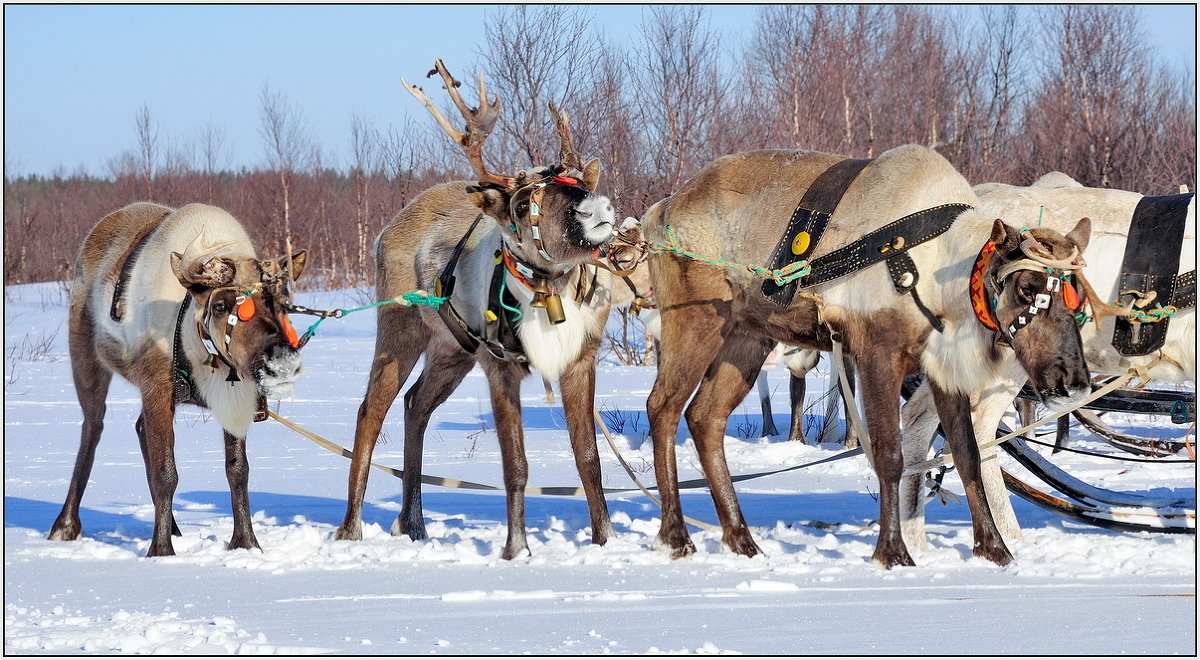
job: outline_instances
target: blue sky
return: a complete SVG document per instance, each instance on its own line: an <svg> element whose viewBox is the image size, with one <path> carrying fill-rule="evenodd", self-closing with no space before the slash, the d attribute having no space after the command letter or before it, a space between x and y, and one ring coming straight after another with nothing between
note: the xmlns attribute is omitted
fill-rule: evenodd
<svg viewBox="0 0 1200 660"><path fill-rule="evenodd" d="M228 167L254 167L266 163L260 134L260 93L265 83L300 109L311 136L323 148L330 165L341 167L348 148L352 113L378 128L400 124L406 115L424 111L401 89L399 78L419 79L439 55L454 72L468 68L483 37L484 17L495 5L199 5L6 5L4 9L4 146L6 175L85 171L104 175L108 161L136 145L135 115L143 104L148 105L162 143L192 139L207 123L224 131ZM1143 24L1164 61L1195 75L1195 5L1142 5ZM590 5L596 27L616 43L636 40L644 5ZM757 9L747 5L709 5L711 23L729 43L748 37Z"/></svg>

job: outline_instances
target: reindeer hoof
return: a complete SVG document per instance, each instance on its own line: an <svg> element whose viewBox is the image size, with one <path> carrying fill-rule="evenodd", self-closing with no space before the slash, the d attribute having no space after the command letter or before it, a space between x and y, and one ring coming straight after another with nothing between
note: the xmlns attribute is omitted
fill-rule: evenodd
<svg viewBox="0 0 1200 660"><path fill-rule="evenodd" d="M694 554L696 549L689 536L685 532L681 535L676 535L664 536L661 532L657 540L657 544L661 550L665 550L672 559L679 559Z"/></svg>
<svg viewBox="0 0 1200 660"><path fill-rule="evenodd" d="M226 546L226 550L247 549L256 549L261 551L261 547L258 542L254 534L244 535L235 534Z"/></svg>
<svg viewBox="0 0 1200 660"><path fill-rule="evenodd" d="M400 536L405 535L414 541L420 541L428 538L428 534L422 517L418 517L415 521L405 519L402 513L393 523L391 530L392 536Z"/></svg>
<svg viewBox="0 0 1200 660"><path fill-rule="evenodd" d="M506 547L505 551L502 553L501 558L505 560L511 560L523 553L528 556L532 556L528 548L527 544L522 543L517 547Z"/></svg>
<svg viewBox="0 0 1200 660"><path fill-rule="evenodd" d="M877 550L873 556L873 561L884 569L890 569L896 566L915 566L915 563L909 554L906 550L887 552Z"/></svg>
<svg viewBox="0 0 1200 660"><path fill-rule="evenodd" d="M615 532L610 522L606 520L602 525L593 525L592 543L596 545L605 545L608 539L616 536Z"/></svg>
<svg viewBox="0 0 1200 660"><path fill-rule="evenodd" d="M361 524L353 524L349 525L344 522L335 532L333 536L333 540L359 541L362 539Z"/></svg>
<svg viewBox="0 0 1200 660"><path fill-rule="evenodd" d="M990 561L1000 566L1005 566L1012 562L1014 558L1008 549L1002 542L994 546L987 546L976 544L973 550L973 555L980 558Z"/></svg>
<svg viewBox="0 0 1200 660"><path fill-rule="evenodd" d="M175 552L169 538L168 541L163 543L152 542L147 552L147 557L154 557L175 556Z"/></svg>
<svg viewBox="0 0 1200 660"><path fill-rule="evenodd" d="M76 522L71 523L56 523L52 528L47 536L48 540L57 541L70 541L77 540L82 534L82 527Z"/></svg>
<svg viewBox="0 0 1200 660"><path fill-rule="evenodd" d="M741 533L731 535L723 540L724 545L734 552L749 557L753 557L761 553L761 551L747 531L741 529Z"/></svg>

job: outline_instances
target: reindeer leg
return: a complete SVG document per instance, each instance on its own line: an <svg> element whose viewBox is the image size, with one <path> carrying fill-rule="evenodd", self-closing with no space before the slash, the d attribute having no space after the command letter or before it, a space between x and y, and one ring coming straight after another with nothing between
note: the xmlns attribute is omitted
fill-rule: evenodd
<svg viewBox="0 0 1200 660"><path fill-rule="evenodd" d="M92 340L92 326L84 311L71 320L70 329L71 366L78 400L83 411L83 421L80 446L67 495L62 510L49 531L48 539L64 541L75 540L82 534L82 526L79 517L79 506L94 464L95 453L103 428L103 421L106 410L106 396L111 383L112 373L96 358Z"/></svg>
<svg viewBox="0 0 1200 660"><path fill-rule="evenodd" d="M245 450L245 438L237 437L225 431L224 438L226 461L226 472L231 494L231 503L234 520L234 529L231 541L226 545L227 549L261 549L253 531L248 496L248 483L249 467Z"/></svg>
<svg viewBox="0 0 1200 660"><path fill-rule="evenodd" d="M774 345L774 341L743 335L727 337L686 411L686 420L693 437L723 531L722 543L736 553L751 557L761 553L746 525L736 497L724 452L724 434L730 413L743 401L753 386L764 360Z"/></svg>
<svg viewBox="0 0 1200 660"><path fill-rule="evenodd" d="M147 471L147 478L150 479L149 469L150 463L150 456L145 434L144 415L140 415L138 420L135 423L135 430L138 437L139 445ZM175 520L172 511L171 518L172 536L181 537L182 533L179 529ZM153 499L153 492L151 496Z"/></svg>
<svg viewBox="0 0 1200 660"><path fill-rule="evenodd" d="M614 533L609 516L601 481L601 468L597 450L594 414L595 386L595 368L598 343L589 342L575 361L568 365L560 379L563 406L574 456L588 505L592 528L592 543L603 546Z"/></svg>
<svg viewBox="0 0 1200 660"><path fill-rule="evenodd" d="M147 474L155 510L155 522L152 540L147 553L147 557L175 555L170 533L174 524L172 509L173 496L179 481L174 456L174 432L173 428L174 406L171 389L167 387L160 390L142 390L143 409L137 424L139 435L145 439L147 460Z"/></svg>
<svg viewBox="0 0 1200 660"><path fill-rule="evenodd" d="M980 454L972 426L970 400L966 394L945 392L931 379L930 384L941 422L951 448L956 468L964 487L971 512L974 538L973 554L1001 565L1009 564L1013 558L996 527L982 484L980 470Z"/></svg>
<svg viewBox="0 0 1200 660"><path fill-rule="evenodd" d="M361 515L373 452L386 416L404 382L408 377L428 342L428 331L416 309L392 305L379 308L375 351L365 396L358 410L353 453L349 474L347 509L343 520L333 536L334 540L362 540Z"/></svg>
<svg viewBox="0 0 1200 660"><path fill-rule="evenodd" d="M804 434L804 401L806 394L806 378L790 374L789 383L789 389L791 409L791 422L789 434L789 441L804 443L808 442Z"/></svg>
<svg viewBox="0 0 1200 660"><path fill-rule="evenodd" d="M909 466L924 461L927 457L939 423L927 378L902 407L902 450L905 465ZM903 538L907 546L925 550L929 549L925 526L924 473L901 478L900 487L900 513Z"/></svg>
<svg viewBox="0 0 1200 660"><path fill-rule="evenodd" d="M843 411L843 415L846 422L845 426L844 445L847 449L858 448L860 441L855 430L850 422L851 418L851 414L849 410L849 406L856 405L853 399L853 394L855 390L855 372L854 363L852 359L844 356L843 363L837 367L844 370L847 384L850 390L850 399L842 395Z"/></svg>
<svg viewBox="0 0 1200 660"><path fill-rule="evenodd" d="M695 549L684 523L679 495L675 447L678 424L685 405L723 341L720 329L723 322L711 308L681 310L664 309L662 315L664 336L660 349L658 374L646 404L654 452L654 467L661 503L662 520L657 542L670 550L672 557L678 558L694 553Z"/></svg>
<svg viewBox="0 0 1200 660"><path fill-rule="evenodd" d="M507 560L515 558L522 552L528 552L525 519L524 492L528 479L528 466L524 445L520 403L520 382L524 375L522 368L514 364L499 361L488 357L482 362L488 377L490 394L501 453L508 514L508 531L506 545L501 557Z"/></svg>
<svg viewBox="0 0 1200 660"><path fill-rule="evenodd" d="M432 412L448 398L475 364L474 358L455 347L434 347L427 353L426 365L416 383L406 392L404 402L405 422L403 499L402 510L394 523L391 531L393 535L406 535L413 540L422 540L427 538L423 515L421 474L423 469L423 440Z"/></svg>
<svg viewBox="0 0 1200 660"><path fill-rule="evenodd" d="M915 565L902 538L899 513L899 483L903 470L903 457L901 451L899 432L899 400L903 371L899 356L887 352L888 342L880 341L869 330L861 351L856 351L855 363L862 374L861 384L874 468L880 485L880 531L873 559L885 568L901 565L910 566Z"/></svg>

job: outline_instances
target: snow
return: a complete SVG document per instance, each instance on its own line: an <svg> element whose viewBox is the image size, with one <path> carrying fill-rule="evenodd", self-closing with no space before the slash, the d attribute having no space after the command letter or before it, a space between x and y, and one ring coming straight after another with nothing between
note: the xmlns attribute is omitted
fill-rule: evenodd
<svg viewBox="0 0 1200 660"><path fill-rule="evenodd" d="M153 514L133 425L140 407L136 390L117 378L109 394L106 427L82 507L83 539L56 543L44 538L61 506L76 455L81 417L70 374L64 287L55 283L5 288L5 597L5 654L626 654L1037 654L1196 654L1196 536L1114 532L1070 522L1018 500L1014 503L1027 538L1011 545L1017 560L1004 568L971 557L971 530L965 502L928 505L931 550L913 552L917 567L883 570L870 561L876 535L877 483L862 456L738 483L741 505L764 555L748 559L721 548L719 532L692 528L697 554L673 561L654 547L659 521L656 505L636 490L607 496L617 536L604 547L593 546L583 497L527 497L530 555L504 562L505 513L503 493L424 487L429 540L417 542L388 533L400 506L400 481L374 470L367 491L362 542L330 540L344 513L349 462L273 421L253 425L249 440L251 506L262 551L224 550L233 528L219 426L205 412L182 406L175 425L180 484L173 506L184 537L175 539L176 557L146 559ZM374 314L367 312L325 322L304 352L305 370L293 398L271 405L278 414L343 446L349 446L373 351ZM484 377L477 368L432 419L426 445L426 473L491 484L502 480ZM655 370L604 362L598 370L597 402L622 454L645 484L654 480L644 405ZM560 406L547 404L537 376L525 380L523 398L531 486L578 485ZM761 437L757 397L753 394L730 420L725 447L734 475L777 469L836 455L842 448ZM1195 465L1124 464L1071 456L1071 472L1107 487L1195 495ZM375 462L400 467L403 442L398 404L389 417ZM368 292L303 293L298 302L314 308L353 307L371 301ZM597 435L608 488L633 488L601 434ZM698 489L683 492L684 514L715 524L708 492ZM787 429L787 386L782 369L770 371L776 426ZM680 479L700 476L686 426L679 431ZM1181 436L1184 430L1164 420L1133 419L1145 432ZM945 485L962 495L953 472ZM825 382L808 387L815 400Z"/></svg>

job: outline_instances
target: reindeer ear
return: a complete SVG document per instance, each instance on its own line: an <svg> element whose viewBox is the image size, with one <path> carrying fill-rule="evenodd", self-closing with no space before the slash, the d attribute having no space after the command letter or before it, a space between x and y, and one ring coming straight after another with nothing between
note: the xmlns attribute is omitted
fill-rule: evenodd
<svg viewBox="0 0 1200 660"><path fill-rule="evenodd" d="M1019 249L1019 244L1020 234L1018 230L1009 226L1000 219L998 217L994 222L990 241L996 246L998 251L1013 249Z"/></svg>
<svg viewBox="0 0 1200 660"><path fill-rule="evenodd" d="M502 189L491 185L473 185L466 188L468 196L473 204L486 214L494 218L500 219L508 217L507 206L509 198Z"/></svg>
<svg viewBox="0 0 1200 660"><path fill-rule="evenodd" d="M302 249L295 252L291 255L291 278L293 281L298 279L304 271L307 260L307 251Z"/></svg>
<svg viewBox="0 0 1200 660"><path fill-rule="evenodd" d="M193 288L197 286L208 288L214 288L230 284L233 280L236 271L234 263L228 259L220 257L212 257L205 260L196 259L188 263L184 263L184 256L176 252L172 252L171 257L172 268L180 282L186 288Z"/></svg>
<svg viewBox="0 0 1200 660"><path fill-rule="evenodd" d="M583 172L583 187L590 191L596 190L600 179L601 164L599 158L594 158L584 165Z"/></svg>
<svg viewBox="0 0 1200 660"><path fill-rule="evenodd" d="M1078 221L1076 226L1070 232L1066 234L1066 238L1074 242L1081 254L1085 251L1090 240L1091 224L1090 218L1084 217Z"/></svg>
<svg viewBox="0 0 1200 660"><path fill-rule="evenodd" d="M186 288L190 287L192 283L181 268L183 256L181 253L172 251L170 257L170 262L172 271L175 275L182 286Z"/></svg>

